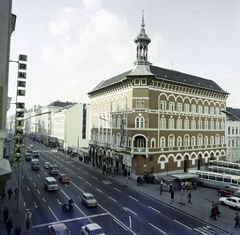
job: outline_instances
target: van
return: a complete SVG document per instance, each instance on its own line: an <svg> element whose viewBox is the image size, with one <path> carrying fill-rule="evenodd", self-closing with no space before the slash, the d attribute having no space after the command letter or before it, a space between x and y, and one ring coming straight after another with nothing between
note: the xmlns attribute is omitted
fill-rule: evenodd
<svg viewBox="0 0 240 235"><path fill-rule="evenodd" d="M55 164L50 164L49 167L49 174L52 175L58 175L58 166Z"/></svg>
<svg viewBox="0 0 240 235"><path fill-rule="evenodd" d="M39 170L39 160L37 159L32 159L31 164L32 169L35 170Z"/></svg>
<svg viewBox="0 0 240 235"><path fill-rule="evenodd" d="M49 191L58 190L58 185L56 180L54 179L56 178L50 177L46 177L44 181L44 187Z"/></svg>

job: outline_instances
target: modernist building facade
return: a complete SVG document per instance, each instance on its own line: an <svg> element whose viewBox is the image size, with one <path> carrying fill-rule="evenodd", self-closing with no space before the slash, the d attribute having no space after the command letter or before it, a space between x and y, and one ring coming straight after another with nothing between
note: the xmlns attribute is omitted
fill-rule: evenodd
<svg viewBox="0 0 240 235"><path fill-rule="evenodd" d="M137 47L136 61L133 69L99 83L93 90L89 92L91 111L90 117L91 121L91 136L89 148L89 153L93 161L100 165L105 164L122 169L126 168L137 174L152 173L156 175L186 172L190 169L203 169L210 159L226 159L225 127L226 123L226 117L221 111L226 109L226 101L228 94L215 81L154 66L148 62L148 45L151 41L145 32L144 18L142 20L140 33L134 40Z"/></svg>

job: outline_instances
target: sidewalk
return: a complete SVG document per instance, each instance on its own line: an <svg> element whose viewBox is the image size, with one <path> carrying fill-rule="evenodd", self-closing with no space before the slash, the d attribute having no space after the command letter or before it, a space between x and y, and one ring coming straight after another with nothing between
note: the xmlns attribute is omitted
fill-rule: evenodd
<svg viewBox="0 0 240 235"><path fill-rule="evenodd" d="M3 235L7 234L7 233L3 219L3 211L5 207L7 207L9 211L9 217L7 218L11 219L13 226L13 230L11 234L12 235L14 234L14 230L18 224L21 228L21 235L26 234L25 223L25 209L23 206L23 202L21 193L20 191L20 196L19 211L17 211L17 200L15 197L14 191L17 186L17 180L15 174L15 167L13 167L12 170L11 179L8 180L5 188L6 192L6 197L4 201L0 203L0 229L0 234ZM8 199L8 195L7 192L9 188L11 188L13 192L11 199Z"/></svg>
<svg viewBox="0 0 240 235"><path fill-rule="evenodd" d="M219 209L221 213L220 217L217 217L216 221L210 218L210 213L212 201L219 202L219 197L216 189L209 188L203 187L199 187L195 190L190 190L192 195L192 204L187 204L188 200L187 195L190 191L186 191L174 190L174 200L175 201L171 202L171 194L167 191L163 191L161 196L160 193L160 184L145 184L145 186L137 186L137 181L136 183L137 176L132 174L126 182L126 178L121 175L112 175L110 176L105 174L105 177L109 180L117 182L121 184L125 187L130 187L137 191L157 200L158 200L174 209L179 210L196 218L204 222L210 224L214 228L219 228L223 230L228 234L240 235L240 229L234 227L235 223L234 218L236 211L226 206L219 205ZM102 174L102 170L98 168L93 167L91 163L85 164L87 163L81 162L83 166L93 169L101 174ZM78 162L80 161L76 158L72 158Z"/></svg>

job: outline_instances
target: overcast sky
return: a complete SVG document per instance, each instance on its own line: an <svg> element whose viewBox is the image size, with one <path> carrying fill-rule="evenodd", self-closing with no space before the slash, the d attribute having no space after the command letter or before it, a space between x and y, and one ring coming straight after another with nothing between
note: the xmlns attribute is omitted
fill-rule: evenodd
<svg viewBox="0 0 240 235"><path fill-rule="evenodd" d="M236 108L240 108L240 1L235 0L105 0L13 0L12 12L17 15L16 28L11 37L11 60L18 60L19 53L28 55L27 88L25 100L27 110L36 105L44 106L56 100L76 102L90 102L87 94L100 82L131 69L136 58L136 47L133 40L140 31L142 13L144 9L145 27L146 33L152 41L149 45L148 58L153 65L175 70L213 80L231 95L227 100L227 105ZM9 96L16 100L17 74L17 63L10 63L9 84ZM13 105L8 114L15 112L15 106Z"/></svg>

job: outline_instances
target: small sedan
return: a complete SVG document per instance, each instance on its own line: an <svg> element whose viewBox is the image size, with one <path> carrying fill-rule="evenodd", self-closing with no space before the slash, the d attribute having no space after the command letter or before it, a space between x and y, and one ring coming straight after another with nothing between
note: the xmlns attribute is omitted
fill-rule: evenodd
<svg viewBox="0 0 240 235"><path fill-rule="evenodd" d="M229 198L223 197L219 198L220 203L224 205L226 205L230 207L237 209L235 210L240 210L240 199L239 197L235 197L231 196L233 197L227 197Z"/></svg>
<svg viewBox="0 0 240 235"><path fill-rule="evenodd" d="M92 194L88 193L83 193L81 197L82 203L88 207L96 207L97 205L97 201Z"/></svg>
<svg viewBox="0 0 240 235"><path fill-rule="evenodd" d="M47 169L49 169L50 162L45 162L44 164L44 168Z"/></svg>
<svg viewBox="0 0 240 235"><path fill-rule="evenodd" d="M58 223L60 224L55 224L48 226L48 234L51 235L71 235L70 231L68 229L64 223Z"/></svg>
<svg viewBox="0 0 240 235"><path fill-rule="evenodd" d="M96 223L91 223L93 224L89 224L84 226L83 225L81 229L82 235L105 235L105 233L103 233L103 231L101 227Z"/></svg>
<svg viewBox="0 0 240 235"><path fill-rule="evenodd" d="M64 183L69 183L70 181L67 175L65 174L60 173L59 172L58 177L59 182Z"/></svg>
<svg viewBox="0 0 240 235"><path fill-rule="evenodd" d="M234 196L233 195L236 190L231 188L226 188L218 190L217 189L218 195L224 196L228 196L226 197L230 196Z"/></svg>

